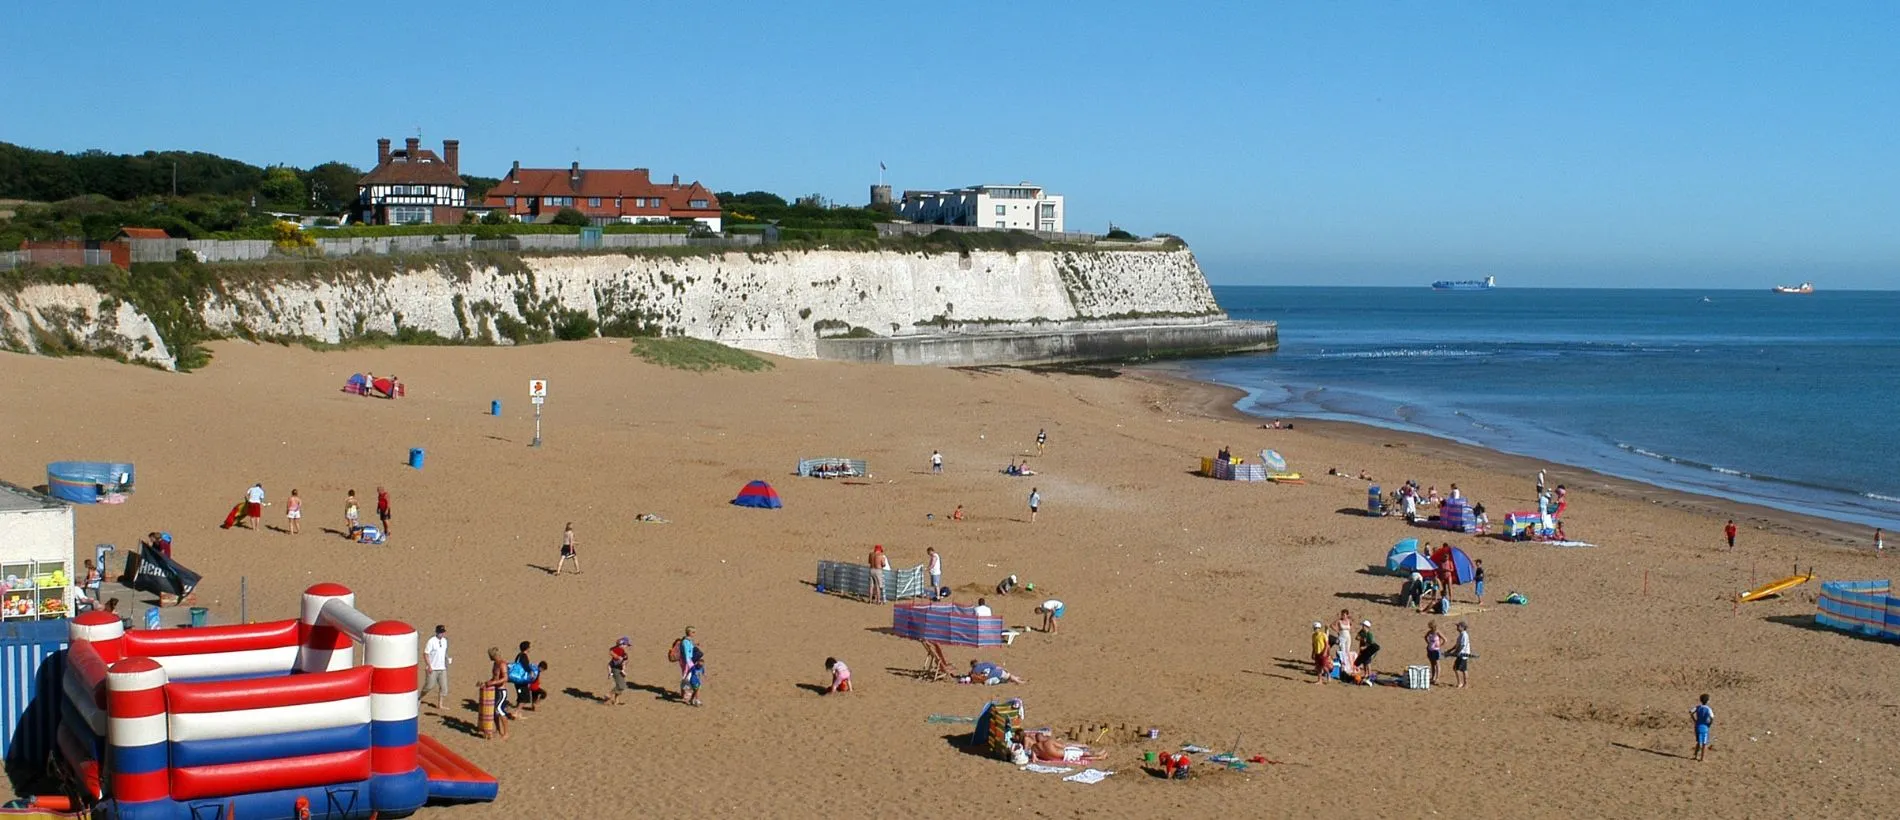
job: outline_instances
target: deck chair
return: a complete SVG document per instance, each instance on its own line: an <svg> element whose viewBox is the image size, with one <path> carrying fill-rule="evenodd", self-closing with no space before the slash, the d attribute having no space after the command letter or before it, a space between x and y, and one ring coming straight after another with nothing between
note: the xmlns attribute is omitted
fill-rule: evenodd
<svg viewBox="0 0 1900 820"><path fill-rule="evenodd" d="M925 649L927 654L925 667L918 674L919 679L927 681L939 681L952 679L954 674L950 669L949 664L944 655L941 645L933 642L920 640Z"/></svg>

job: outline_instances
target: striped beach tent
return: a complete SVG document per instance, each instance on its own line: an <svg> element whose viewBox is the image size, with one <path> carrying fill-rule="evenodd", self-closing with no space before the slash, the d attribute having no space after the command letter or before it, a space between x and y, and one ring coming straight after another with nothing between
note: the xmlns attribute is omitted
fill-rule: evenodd
<svg viewBox="0 0 1900 820"><path fill-rule="evenodd" d="M782 507L782 503L777 491L766 482L759 479L748 483L731 502L734 505L746 507L773 509L778 509Z"/></svg>
<svg viewBox="0 0 1900 820"><path fill-rule="evenodd" d="M893 608L893 632L900 637L934 643L979 647L1004 645L1004 622L1000 616L978 616L974 608L947 603L898 603Z"/></svg>

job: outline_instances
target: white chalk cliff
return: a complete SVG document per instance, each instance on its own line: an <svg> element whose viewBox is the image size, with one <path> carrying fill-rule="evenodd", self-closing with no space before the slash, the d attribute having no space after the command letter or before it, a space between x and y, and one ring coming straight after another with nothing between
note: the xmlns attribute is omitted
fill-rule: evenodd
<svg viewBox="0 0 1900 820"><path fill-rule="evenodd" d="M686 335L783 356L814 357L820 337L845 333L905 336L972 328L1075 326L1136 319L1181 322L1224 320L1193 254L1186 250L1103 250L946 253L802 251L694 256L606 254L530 257L487 265L421 263L403 272L348 272L257 281L234 277L196 299L196 316L211 334L340 343L368 334L428 333L459 342L507 344L551 338L563 322L583 317L607 327ZM31 284L0 293L0 348L23 352L95 352L169 368L177 364L156 323L133 306L92 286Z"/></svg>

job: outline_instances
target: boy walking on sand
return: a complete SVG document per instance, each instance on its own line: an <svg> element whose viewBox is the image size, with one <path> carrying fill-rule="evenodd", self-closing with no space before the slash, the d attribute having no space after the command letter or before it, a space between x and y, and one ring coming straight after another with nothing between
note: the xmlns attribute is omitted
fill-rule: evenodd
<svg viewBox="0 0 1900 820"><path fill-rule="evenodd" d="M1029 508L1031 519L1031 523L1035 522L1041 499L1038 489L1033 487L1028 499Z"/></svg>
<svg viewBox="0 0 1900 820"><path fill-rule="evenodd" d="M381 525L382 534L387 535L390 531L389 524L391 517L391 509L389 496L385 488L380 486L377 489L377 512Z"/></svg>
<svg viewBox="0 0 1900 820"><path fill-rule="evenodd" d="M1693 759L1699 762L1704 759L1705 751L1710 743L1710 733L1714 718L1713 709L1708 705L1710 697L1707 693L1700 695L1699 703L1692 711L1692 717L1695 729L1696 743Z"/></svg>
<svg viewBox="0 0 1900 820"><path fill-rule="evenodd" d="M574 563L574 574L581 574L575 544L575 538L571 522L568 522L565 527L560 554L560 558L553 574L560 574L570 560Z"/></svg>
<svg viewBox="0 0 1900 820"><path fill-rule="evenodd" d="M1730 518L1724 528L1724 532L1726 539L1728 549L1732 550L1735 546L1735 542L1738 529L1734 521Z"/></svg>
<svg viewBox="0 0 1900 820"><path fill-rule="evenodd" d="M1477 605L1482 606L1484 597L1485 585L1485 572L1481 558L1474 561L1474 589Z"/></svg>
<svg viewBox="0 0 1900 820"><path fill-rule="evenodd" d="M930 461L932 474L942 474L943 460L940 451L933 450Z"/></svg>
<svg viewBox="0 0 1900 820"><path fill-rule="evenodd" d="M610 650L608 666L612 688L607 704L617 706L622 693L628 688L624 671L628 658L628 648L631 644L630 636L622 636Z"/></svg>

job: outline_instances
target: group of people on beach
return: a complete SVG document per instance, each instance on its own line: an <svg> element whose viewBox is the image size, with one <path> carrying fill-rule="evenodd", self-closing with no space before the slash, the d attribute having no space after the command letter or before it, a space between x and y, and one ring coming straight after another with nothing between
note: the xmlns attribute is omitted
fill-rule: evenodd
<svg viewBox="0 0 1900 820"><path fill-rule="evenodd" d="M1356 629L1350 611L1343 608L1331 626L1318 620L1312 623L1312 658L1316 684L1323 684L1334 678L1355 684L1375 685L1379 679L1372 665L1381 648L1374 635L1372 622L1368 619L1360 620ZM1457 632L1452 654L1458 689L1467 686L1469 662L1477 656L1473 653L1468 623L1460 620L1456 625ZM1427 624L1424 640L1431 684L1436 685L1439 677L1439 663L1445 652L1445 638L1438 630L1436 620Z"/></svg>
<svg viewBox="0 0 1900 820"><path fill-rule="evenodd" d="M263 483L257 482L245 491L243 500L234 508L226 520L224 527L242 526L258 532L264 528L261 521L264 509L270 506ZM367 527L363 524L356 490L348 489L344 503L344 528L339 534L350 540L357 540L363 536ZM298 489L292 488L285 500L285 527L280 531L288 534L300 534L304 503ZM377 486L375 513L380 525L375 534L384 538L389 534L392 509L389 494L385 487Z"/></svg>

